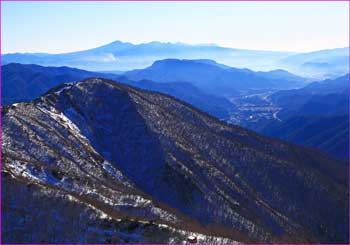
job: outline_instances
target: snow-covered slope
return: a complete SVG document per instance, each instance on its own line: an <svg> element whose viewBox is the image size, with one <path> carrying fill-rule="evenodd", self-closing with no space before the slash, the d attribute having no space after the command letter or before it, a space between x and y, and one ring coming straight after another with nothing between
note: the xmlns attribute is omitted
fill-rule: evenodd
<svg viewBox="0 0 350 245"><path fill-rule="evenodd" d="M27 104L17 104L10 107L4 119L5 129L3 140L4 155L3 178L3 211L4 217L3 238L5 243L65 243L70 242L93 243L111 243L134 242L151 243L185 242L189 236L195 236L199 242L209 242L230 243L235 241L228 239L204 235L197 232L179 229L183 225L192 222L173 212L139 190L117 169L109 162L101 157L91 145L89 141L72 121L53 107L48 108L40 105L32 107ZM54 92L57 96L71 85Z"/></svg>

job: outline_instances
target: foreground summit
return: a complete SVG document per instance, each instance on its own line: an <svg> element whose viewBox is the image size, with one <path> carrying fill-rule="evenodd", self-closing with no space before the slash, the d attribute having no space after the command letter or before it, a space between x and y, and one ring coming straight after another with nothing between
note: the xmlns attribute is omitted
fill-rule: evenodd
<svg viewBox="0 0 350 245"><path fill-rule="evenodd" d="M319 152L261 136L242 128L224 123L184 103L166 95L140 90L108 80L94 78L71 84L63 84L30 103L14 104L3 108L3 167L2 172L3 190L3 243L123 243L127 242L158 243L179 243L188 241L206 243L260 242L289 243L346 243L348 239L348 199L346 163L328 157Z"/></svg>

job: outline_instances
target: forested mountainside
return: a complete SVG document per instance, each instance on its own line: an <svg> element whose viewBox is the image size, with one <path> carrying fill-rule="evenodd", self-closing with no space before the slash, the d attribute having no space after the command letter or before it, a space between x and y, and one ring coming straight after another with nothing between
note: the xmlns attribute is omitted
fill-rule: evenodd
<svg viewBox="0 0 350 245"><path fill-rule="evenodd" d="M279 119L269 123L255 130L265 135L275 137L305 146L317 148L335 157L343 159L349 159L349 73L336 79L329 79L322 81L312 83L300 89L280 91L270 95L271 99L280 109L276 115Z"/></svg>
<svg viewBox="0 0 350 245"><path fill-rule="evenodd" d="M29 103L21 103L4 107L3 114L3 194L6 201L3 205L3 241L11 243L30 242L111 242L181 242L194 234L201 242L293 242L346 243L348 239L348 181L346 164L318 152L261 136L248 130L219 121L187 104L162 94L141 90L107 80L94 78L75 83L65 84L51 90L45 95ZM51 217L55 221L45 223L45 229L56 235L50 236L33 227L40 223L40 217ZM75 226L74 232L66 231L78 216L86 226ZM45 203L66 204L57 209L50 209ZM11 196L12 191L22 195Z"/></svg>

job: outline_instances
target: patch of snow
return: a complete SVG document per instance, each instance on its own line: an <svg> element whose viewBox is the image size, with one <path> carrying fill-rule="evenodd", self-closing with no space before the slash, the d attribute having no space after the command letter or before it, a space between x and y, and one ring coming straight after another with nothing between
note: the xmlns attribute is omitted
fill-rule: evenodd
<svg viewBox="0 0 350 245"><path fill-rule="evenodd" d="M57 185L60 181L53 176L42 168L39 168L34 166L29 163L26 163L14 160L9 165L12 171L15 175L24 177L33 181L41 183L48 183L53 185Z"/></svg>
<svg viewBox="0 0 350 245"><path fill-rule="evenodd" d="M280 118L279 119L277 115L279 111L275 111L277 112L273 113L273 118L279 121L282 121Z"/></svg>
<svg viewBox="0 0 350 245"><path fill-rule="evenodd" d="M104 161L102 165L104 169L110 173L112 175L118 180L122 180L123 179L123 175L120 173L122 172L120 172L115 169L114 168L109 162L105 161Z"/></svg>
<svg viewBox="0 0 350 245"><path fill-rule="evenodd" d="M38 107L38 109L47 114L52 118L65 127L65 128L70 130L74 135L78 136L83 139L87 140L85 136L83 134L82 135L80 130L66 115L61 112L60 113L56 111L57 110L53 107L50 107L50 110L48 110L42 107Z"/></svg>
<svg viewBox="0 0 350 245"><path fill-rule="evenodd" d="M102 219L107 219L108 217L108 215L106 213L102 212L101 211L99 217Z"/></svg>
<svg viewBox="0 0 350 245"><path fill-rule="evenodd" d="M71 83L66 83L64 87L63 87L59 90L55 92L53 92L57 95L60 95L61 92L72 87L72 86L75 81Z"/></svg>

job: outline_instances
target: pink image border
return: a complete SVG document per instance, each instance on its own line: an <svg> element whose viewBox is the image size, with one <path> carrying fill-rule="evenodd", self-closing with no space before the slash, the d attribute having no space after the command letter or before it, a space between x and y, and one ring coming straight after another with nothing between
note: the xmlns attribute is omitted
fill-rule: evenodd
<svg viewBox="0 0 350 245"><path fill-rule="evenodd" d="M219 5L221 1L222 2L348 2L349 23L348 36L349 37L348 44L349 55L350 53L350 0L243 0L245 1L239 0L182 0L104 0L100 1L96 0L0 0L0 103L1 101L0 110L0 142L1 146L0 155L0 195L2 196L2 176L1 172L2 166L2 145L3 141L2 134L2 2L82 2L101 2L102 5L105 2L199 2L218 2ZM2 197L0 201L0 244L4 244L2 242ZM348 84L348 95L350 98L350 54L349 56L349 62L348 77L349 75ZM348 100L349 105L348 106L349 111L348 115L349 123L349 129L350 127L350 100ZM350 192L350 181L348 181L348 189ZM350 167L349 167L348 171L348 176L350 176ZM348 136L348 141L350 146L350 136ZM349 215L350 218L350 207L348 207ZM349 161L347 166L350 166L350 160ZM348 234L350 234L350 224L349 229ZM349 153L349 159L350 159L350 151ZM48 245L47 243L43 245ZM347 242L350 244L350 241Z"/></svg>

